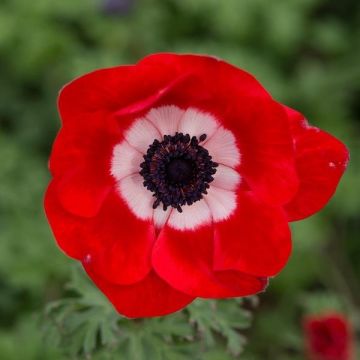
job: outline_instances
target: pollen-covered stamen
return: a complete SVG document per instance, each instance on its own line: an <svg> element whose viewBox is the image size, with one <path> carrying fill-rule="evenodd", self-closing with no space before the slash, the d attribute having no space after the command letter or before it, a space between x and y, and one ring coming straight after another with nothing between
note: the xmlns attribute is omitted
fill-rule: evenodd
<svg viewBox="0 0 360 360"><path fill-rule="evenodd" d="M164 211L169 207L175 208L182 213L182 206L186 205L190 205L199 200L206 194L210 183L214 180L213 176L216 172L217 163L213 162L209 152L203 147L199 143L206 139L206 134L201 135L198 140L195 136L191 137L189 134L177 133L173 136L165 135L161 142L157 139L150 145L142 163L140 173L144 179L143 185L154 194L155 200L153 206L154 210L162 203Z"/></svg>

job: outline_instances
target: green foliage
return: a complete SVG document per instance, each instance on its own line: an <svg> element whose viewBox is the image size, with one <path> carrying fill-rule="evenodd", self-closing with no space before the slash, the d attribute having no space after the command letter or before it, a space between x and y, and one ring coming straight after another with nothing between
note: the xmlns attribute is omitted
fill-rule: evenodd
<svg viewBox="0 0 360 360"><path fill-rule="evenodd" d="M246 329L250 326L252 317L251 312L241 307L245 300L213 301L197 300L184 311L166 317L138 320L130 320L119 316L107 300L90 281L79 268L74 268L71 282L66 286L70 293L68 297L49 303L46 307L43 322L43 332L48 346L63 349L63 353L71 358L81 357L99 359L105 359L113 357L124 359L145 360L150 359L154 360L221 359L226 355L230 359L237 358L242 351L245 338L239 331ZM254 303L254 299L248 299L247 304ZM216 358L216 351L222 355Z"/></svg>
<svg viewBox="0 0 360 360"><path fill-rule="evenodd" d="M360 229L360 199L358 192L360 181L360 129L359 124L360 64L360 4L358 0L227 0L222 2L211 0L137 0L131 12L118 16L107 16L101 10L102 0L35 0L0 0L0 319L0 358L6 360L64 359L73 354L91 355L95 359L117 358L134 359L192 359L197 357L205 360L230 359L241 351L244 341L241 329L249 323L248 312L235 301L197 301L182 312L165 318L133 322L118 317L99 292L75 276L71 282L77 298L64 297L63 284L69 276L71 262L56 247L43 213L42 199L49 177L46 167L48 155L59 124L56 109L56 97L60 87L74 77L97 68L134 62L149 53L163 51L206 53L219 56L253 73L271 92L275 98L302 111L313 124L333 133L347 144L351 153L351 162L335 196L325 210L311 219L293 224L294 252L285 271L272 280L266 293L261 295L253 326L247 332L247 344L241 356L244 360L269 360L303 359L303 347L301 321L304 314L334 309L344 310L360 329L360 261L359 233ZM45 326L49 345L45 348L38 329L38 316L49 301ZM105 353L110 347L112 356Z"/></svg>

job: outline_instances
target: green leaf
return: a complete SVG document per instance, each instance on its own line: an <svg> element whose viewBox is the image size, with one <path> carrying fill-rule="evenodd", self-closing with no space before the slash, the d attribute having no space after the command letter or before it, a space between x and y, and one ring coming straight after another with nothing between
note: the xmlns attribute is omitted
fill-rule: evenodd
<svg viewBox="0 0 360 360"><path fill-rule="evenodd" d="M251 320L251 315L249 311L242 308L243 300L216 301L212 300L197 300L185 310L165 317L137 320L130 320L119 316L107 300L86 276L81 268L78 266L73 269L71 281L65 287L70 290L69 297L49 303L46 307L44 313L44 332L49 341L63 349L65 354L74 357L106 356L106 354L117 354L133 360L171 360L200 359L206 350L210 353L211 349L221 349L236 358L242 351L246 338L238 331L249 327ZM251 305L256 304L256 300L251 298L247 302Z"/></svg>

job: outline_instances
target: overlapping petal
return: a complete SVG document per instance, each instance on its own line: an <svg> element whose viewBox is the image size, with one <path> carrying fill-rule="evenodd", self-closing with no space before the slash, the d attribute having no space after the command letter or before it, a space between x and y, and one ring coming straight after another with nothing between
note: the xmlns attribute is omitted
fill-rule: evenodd
<svg viewBox="0 0 360 360"><path fill-rule="evenodd" d="M152 258L152 263L156 272L173 287L192 296L196 296L208 298L216 298L240 296L244 296L257 293L263 290L267 284L267 280L263 278L252 276L236 271L214 271L213 267L214 241L213 226L205 226L195 231L178 231L167 226L165 226L159 236L154 247Z"/></svg>
<svg viewBox="0 0 360 360"><path fill-rule="evenodd" d="M176 85L187 78L187 74L183 72L175 74L161 67L161 64L121 66L97 70L79 77L68 84L61 90L59 97L58 104L59 110L63 124L67 126L98 126L98 121L93 117L90 121L87 116L100 111L104 111L108 113L114 113L121 117L125 117L126 115L141 111L150 107Z"/></svg>
<svg viewBox="0 0 360 360"><path fill-rule="evenodd" d="M294 156L293 143L286 114L281 105L278 104L272 100L261 98L244 98L243 102L235 105L223 118L223 122L235 135L241 154L241 161L238 170L251 189L264 201L269 204L278 205L286 203L293 197L297 190L298 186L298 179L295 167Z"/></svg>
<svg viewBox="0 0 360 360"><path fill-rule="evenodd" d="M229 220L215 224L214 249L214 268L217 270L228 270L235 269L241 272L255 276L269 277L277 274L285 265L289 257L291 250L291 236L286 217L282 208L265 204L258 200L252 192L239 191L237 200L238 204L236 211Z"/></svg>
<svg viewBox="0 0 360 360"><path fill-rule="evenodd" d="M139 281L147 275L151 268L150 260L151 250L155 236L153 225L149 222L140 221L133 216L116 193L111 192L97 216L92 218L86 218L74 215L68 212L62 207L58 197L57 181L55 180L50 185L45 197L45 209L54 234L58 244L63 251L70 256L86 263L88 268L101 275L109 281L116 283L127 284Z"/></svg>
<svg viewBox="0 0 360 360"><path fill-rule="evenodd" d="M146 57L137 64L141 65L161 67L162 71L171 73L175 77L180 76L182 74L192 74L187 82L180 83L170 91L165 97L165 101L171 101L168 103L184 104L197 107L205 103L209 106L208 101L223 101L219 98L219 94L226 96L229 100L229 96L235 100L245 96L263 97L270 98L270 96L261 84L250 74L216 57L186 54L180 55L168 53L154 54Z"/></svg>
<svg viewBox="0 0 360 360"><path fill-rule="evenodd" d="M69 170L73 170L76 165L82 165L93 166L97 168L99 173L104 173L108 174L108 162L111 156L113 148L120 135L115 131L106 125L112 121L104 112L99 112L87 116L88 121L97 121L103 125L93 126L81 126L75 117L74 124L75 129L63 126L59 132L54 142L49 162L49 167L53 176L60 176Z"/></svg>
<svg viewBox="0 0 360 360"><path fill-rule="evenodd" d="M58 189L59 198L65 208L69 211L76 215L88 217L95 216L99 210L109 190L113 186L114 181L109 170L109 164L111 160L114 145L116 144L117 137L108 128L90 127L86 127L82 130L74 131L64 126L60 131L54 143L49 163L49 167L53 176L59 180ZM92 116L106 120L105 116L98 114Z"/></svg>
<svg viewBox="0 0 360 360"><path fill-rule="evenodd" d="M148 276L138 283L126 286L112 283L105 280L85 266L85 270L94 282L104 293L114 305L118 312L130 318L162 316L178 311L193 301L195 298L178 291L170 286L152 271Z"/></svg>
<svg viewBox="0 0 360 360"><path fill-rule="evenodd" d="M97 170L91 167L82 166L66 173L59 179L57 187L57 196L64 207L69 211L75 215L87 217L95 216L99 211L103 203L112 187L112 182L101 177L101 176Z"/></svg>
<svg viewBox="0 0 360 360"><path fill-rule="evenodd" d="M291 109L287 108L293 138L295 146L295 151L296 167L300 182L299 190L296 195L285 207L289 221L299 220L309 216L320 210L330 199L334 193L349 160L349 153L344 144L331 135L315 127L309 125L303 115Z"/></svg>

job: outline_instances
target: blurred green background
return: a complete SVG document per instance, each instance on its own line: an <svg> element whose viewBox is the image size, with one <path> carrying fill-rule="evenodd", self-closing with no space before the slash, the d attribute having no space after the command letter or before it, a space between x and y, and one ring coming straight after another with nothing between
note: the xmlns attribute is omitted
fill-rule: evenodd
<svg viewBox="0 0 360 360"><path fill-rule="evenodd" d="M267 292L260 296L260 304L254 311L254 323L245 333L249 342L240 358L251 360L303 359L302 316L335 308L347 314L354 327L360 328L360 136L360 2L356 0L156 0L61 0L0 0L0 360L67 359L61 350L43 342L40 318L46 304L64 295L64 284L69 280L73 261L64 256L55 245L43 213L42 198L48 180L47 160L59 123L56 107L56 97L61 86L76 76L97 68L132 63L150 53L164 51L204 53L218 56L254 74L278 100L301 111L312 123L332 133L346 143L351 153L350 165L333 199L319 215L293 225L294 252L286 269L272 281ZM212 351L212 359L225 359L226 348ZM134 360L120 355L112 358Z"/></svg>

